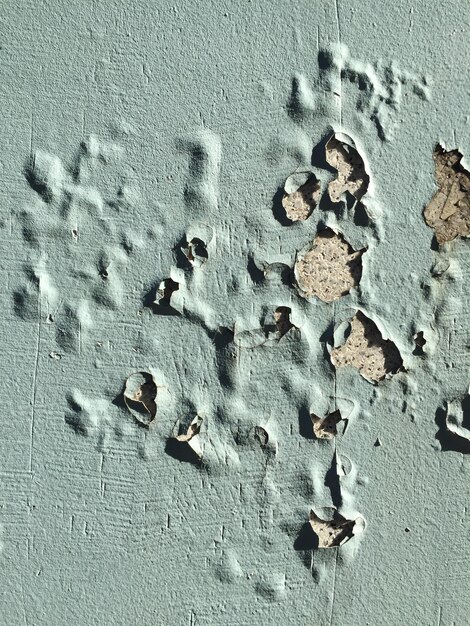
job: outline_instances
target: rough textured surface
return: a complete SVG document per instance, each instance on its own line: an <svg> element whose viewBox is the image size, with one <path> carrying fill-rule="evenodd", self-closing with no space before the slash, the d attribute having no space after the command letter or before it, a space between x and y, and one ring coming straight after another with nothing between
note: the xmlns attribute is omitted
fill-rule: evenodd
<svg viewBox="0 0 470 626"><path fill-rule="evenodd" d="M363 377L371 381L377 382L385 378L389 374L394 374L402 367L403 361L397 348L391 340L383 338L375 323L359 311L351 321L349 334L344 344L331 352L331 362L336 368L350 366L357 368Z"/></svg>
<svg viewBox="0 0 470 626"><path fill-rule="evenodd" d="M437 242L441 244L454 239L458 236L470 237L470 173L461 165L462 155L457 149L447 151L439 145L435 148L433 156L435 163L435 178L439 189L424 210L424 216L427 224L435 230Z"/></svg>
<svg viewBox="0 0 470 626"><path fill-rule="evenodd" d="M333 439L338 433L338 425L342 420L341 412L337 410L324 417L320 417L312 413L311 416L313 427L313 431L316 438L321 439Z"/></svg>
<svg viewBox="0 0 470 626"><path fill-rule="evenodd" d="M362 273L362 263L361 256L366 250L354 251L349 244L340 233L336 233L331 229L325 229L317 235L310 250L298 256L295 266L295 274L300 294L305 297L315 296L325 302L331 302L348 293L351 289L359 284Z"/></svg>
<svg viewBox="0 0 470 626"><path fill-rule="evenodd" d="M292 191L289 189L290 185L285 184L285 194L282 200L282 204L285 210L287 218L293 222L306 220L317 205L321 194L321 185L315 176L311 175L299 186L295 185L296 189ZM288 179L287 183L291 182Z"/></svg>
<svg viewBox="0 0 470 626"><path fill-rule="evenodd" d="M362 531L364 526L363 518L358 518L355 520L348 520L334 510L332 519L328 520L323 520L312 510L310 514L310 523L312 530L317 537L318 543L318 548L333 548L343 545L355 535L359 529Z"/></svg>
<svg viewBox="0 0 470 626"><path fill-rule="evenodd" d="M363 161L350 137L339 134L331 136L326 145L326 153L325 157L328 164L332 166L337 172L337 178L329 183L328 188L328 192L332 202L339 202L342 195L346 192L352 195L356 200L360 200L367 191L369 183L369 177L365 170L365 166Z"/></svg>
<svg viewBox="0 0 470 626"><path fill-rule="evenodd" d="M0 181L2 412L0 431L0 626L122 625L243 626L262 624L304 626L466 625L470 609L465 588L469 557L469 466L468 429L470 241L460 237L438 248L421 212L437 192L433 152L437 144L470 156L468 109L468 10L464 2L352 1L119 1L4 0L0 28ZM364 250L360 284L331 303L299 296L294 275L295 258L326 228L341 234L354 251ZM329 352L347 339L336 327L347 324L361 310L398 349L404 365L396 374L373 385L353 367L333 367ZM370 180L360 202L348 190L334 203L327 192L339 172L326 161L326 145L332 134L352 139ZM295 172L308 172L319 181L322 194L307 220L288 221L282 203L286 181ZM123 394L128 377L136 373L150 374L157 390L155 418L147 428L127 409ZM311 509L328 528L336 513L349 540L321 550L310 521ZM316 440L311 415L324 416L339 410L349 426L332 439ZM426 340L421 356L413 354L419 332Z"/></svg>

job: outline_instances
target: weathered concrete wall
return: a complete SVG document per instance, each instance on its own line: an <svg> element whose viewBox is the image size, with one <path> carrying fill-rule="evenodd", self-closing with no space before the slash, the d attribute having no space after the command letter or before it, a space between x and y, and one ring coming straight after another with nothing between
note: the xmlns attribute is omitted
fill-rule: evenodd
<svg viewBox="0 0 470 626"><path fill-rule="evenodd" d="M469 157L468 5L457 0L435 3L388 0L185 2L35 2L3 2L0 48L1 153L2 411L0 430L0 524L2 529L0 625L163 624L463 625L468 623L470 403L468 398L470 262L469 178L462 155Z"/></svg>

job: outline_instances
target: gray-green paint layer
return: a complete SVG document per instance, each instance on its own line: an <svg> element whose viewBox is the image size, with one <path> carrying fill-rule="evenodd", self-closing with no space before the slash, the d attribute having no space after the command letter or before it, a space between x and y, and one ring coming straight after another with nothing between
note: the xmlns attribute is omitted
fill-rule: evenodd
<svg viewBox="0 0 470 626"><path fill-rule="evenodd" d="M431 246L433 233L423 222L422 210L435 191L432 151L437 142L469 155L469 10L467 2L352 1L202 2L41 2L2 2L0 33L1 322L0 523L2 530L0 620L2 626L84 624L202 624L463 625L468 624L469 456L443 433L443 406L467 393L469 382L469 243L461 239L436 252ZM322 150L311 151L332 129L350 134L365 157L372 181L364 201L374 219L356 222L351 211L321 205L306 222L285 226L273 215L273 198L292 171L313 166L325 185L333 174L320 166ZM332 304L301 299L274 265L265 276L256 267L279 263L292 267L296 253L310 243L322 223L338 229L356 249L367 246L360 287ZM400 349L406 370L374 386L354 369L332 370L327 347L334 324L349 319L361 308ZM311 550L305 524L311 509L335 504L366 519L366 530L339 549ZM158 386L156 423L148 430L137 425L121 402L125 379L135 371L151 371ZM241 331L259 328L278 306L289 306L300 330L271 345L239 346L220 327ZM203 415L204 467L177 460L168 453L167 441L179 419L186 426L197 413ZM330 443L310 437L309 410L321 415L338 406L351 416L345 434ZM182 270L179 244L190 229L209 237L207 262L198 268ZM176 303L181 315L157 315L150 306L159 283L170 276L180 283ZM425 357L413 356L414 334L421 330L427 340ZM339 480L333 463L335 451L351 470ZM264 426L271 437L265 449L253 435L255 426ZM430 272L437 261L449 268L441 279Z"/></svg>

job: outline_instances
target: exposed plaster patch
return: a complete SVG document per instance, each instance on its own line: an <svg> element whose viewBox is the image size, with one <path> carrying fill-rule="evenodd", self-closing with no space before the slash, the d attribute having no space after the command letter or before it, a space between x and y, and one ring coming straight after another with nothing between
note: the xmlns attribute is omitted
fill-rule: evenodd
<svg viewBox="0 0 470 626"><path fill-rule="evenodd" d="M470 237L470 174L461 163L463 156L458 150L445 151L443 147L438 144L435 149L433 155L435 163L435 179L439 188L423 212L424 218L427 224L434 229L437 241L440 245L459 236Z"/></svg>
<svg viewBox="0 0 470 626"><path fill-rule="evenodd" d="M335 509L333 509L333 515L331 519L327 520L321 518L311 509L309 521L311 527L318 539L318 548L331 548L343 545L353 537L363 531L365 527L365 520L360 516L354 519L347 519Z"/></svg>
<svg viewBox="0 0 470 626"><path fill-rule="evenodd" d="M367 191L370 179L365 169L365 165L351 138L343 134L334 134L328 141L326 145L326 160L338 173L337 178L329 183L328 188L329 195L332 202L339 202L342 196L345 192L349 192L356 200L360 200Z"/></svg>
<svg viewBox="0 0 470 626"><path fill-rule="evenodd" d="M287 218L293 222L306 220L310 215L319 202L321 194L321 186L320 182L314 175L309 172L299 172L291 175L287 180L284 188L285 193L282 199L282 205L286 213Z"/></svg>
<svg viewBox="0 0 470 626"><path fill-rule="evenodd" d="M390 340L383 338L375 323L359 310L350 323L350 333L345 342L342 346L334 348L331 353L331 361L336 368L348 366L356 367L364 378L373 382L377 382L383 379L389 374L394 374L402 368L403 362L399 351L395 344Z"/></svg>
<svg viewBox="0 0 470 626"><path fill-rule="evenodd" d="M325 302L331 302L348 293L351 289L359 284L362 274L362 255L367 249L355 251L340 233L335 233L331 228L326 228L317 235L310 250L298 254L294 270L300 293L304 298L315 296Z"/></svg>

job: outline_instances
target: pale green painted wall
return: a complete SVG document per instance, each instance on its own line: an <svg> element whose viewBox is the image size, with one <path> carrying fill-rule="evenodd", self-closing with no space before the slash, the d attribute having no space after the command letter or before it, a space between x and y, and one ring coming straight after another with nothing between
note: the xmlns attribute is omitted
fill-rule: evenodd
<svg viewBox="0 0 470 626"><path fill-rule="evenodd" d="M466 395L469 383L469 241L458 240L439 252L431 248L432 234L421 214L435 190L432 151L437 142L469 155L469 3L462 1L219 1L26 1L2 3L0 30L1 329L0 524L2 528L0 625L130 624L414 625L468 625L469 460L464 443L436 438L445 402ZM376 219L358 226L349 210L321 205L306 222L284 227L273 215L273 199L289 174L311 165L312 150L332 129L350 134L365 156L372 182L364 202ZM356 249L367 245L360 288L332 304L304 301L273 267L266 280L253 264L294 263L295 253L309 243L322 223L339 229ZM326 349L333 323L349 319L361 307L399 347L407 370L374 386L349 367L333 373ZM301 550L310 508L332 505L337 491L332 464L334 449L353 466L342 482L343 512L363 515L366 531L338 550ZM139 370L152 371L158 384L157 418L153 429L140 428L121 404L125 377ZM291 307L301 331L275 344L241 349L219 327L253 330L280 305ZM197 413L204 414L204 467L181 462L164 451L177 419L187 423ZM196 221L212 228L208 262L193 270L176 269L178 244ZM352 414L346 433L334 443L315 441L309 435L309 409L323 414L336 404ZM177 296L183 315L156 316L149 306L159 282L170 276L182 284ZM428 339L425 358L413 356L413 335L421 330ZM340 64L371 79L371 84L340 78ZM267 425L271 445L263 449L253 435L253 427ZM434 278L430 270L439 259L451 264L443 278ZM322 149L314 151L313 166L321 165ZM332 173L316 168L325 185Z"/></svg>

